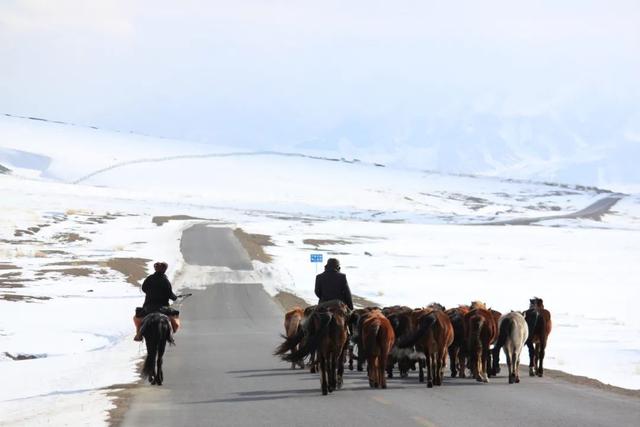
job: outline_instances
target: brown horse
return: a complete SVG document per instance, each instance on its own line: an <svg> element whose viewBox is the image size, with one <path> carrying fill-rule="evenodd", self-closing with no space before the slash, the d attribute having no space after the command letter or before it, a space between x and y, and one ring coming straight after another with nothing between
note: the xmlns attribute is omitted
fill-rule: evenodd
<svg viewBox="0 0 640 427"><path fill-rule="evenodd" d="M473 376L477 381L488 382L487 370L489 361L490 345L497 339L497 330L496 323L491 312L483 308L474 308L465 315L465 326L467 337L467 349L469 356L469 362Z"/></svg>
<svg viewBox="0 0 640 427"><path fill-rule="evenodd" d="M286 341L275 350L274 355L280 356L283 360L296 363L301 361L310 354L316 353L319 362L322 394L326 395L342 387L344 367L344 352L348 335L347 327L348 307L340 301L334 300L319 304L309 317L304 328L304 337L298 349L289 354L285 354L291 349L291 343Z"/></svg>
<svg viewBox="0 0 640 427"><path fill-rule="evenodd" d="M287 338L292 338L297 335L302 328L302 322L304 315L304 311L301 307L296 307L286 313L284 323L285 333ZM296 363L291 363L291 369L295 369ZM300 361L299 366L304 369L304 363ZM298 344L290 350L293 351L297 350Z"/></svg>
<svg viewBox="0 0 640 427"><path fill-rule="evenodd" d="M348 348L349 352L348 359L348 366L349 370L353 370L353 362L355 358L357 362L357 371L363 371L363 368L365 359L359 355L358 355L357 359L354 355L354 347L357 347L359 353L361 353L363 345L362 340L362 325L365 318L375 308L371 307L367 307L353 310L349 317L348 323L351 337Z"/></svg>
<svg viewBox="0 0 640 427"><path fill-rule="evenodd" d="M367 368L370 387L375 388L379 387L385 389L387 386L385 372L390 352L395 340L395 335L392 327L389 321L380 310L372 310L366 317L362 325L362 342L363 344L362 353L359 358L365 357L367 361Z"/></svg>
<svg viewBox="0 0 640 427"><path fill-rule="evenodd" d="M547 340L552 328L551 313L544 308L543 299L535 297L530 300L530 308L524 312L525 319L528 325L529 333L526 343L529 351L530 362L529 369L529 375L543 377L543 362L546 348Z"/></svg>
<svg viewBox="0 0 640 427"><path fill-rule="evenodd" d="M459 307L450 309L445 312L451 321L454 332L454 339L448 350L450 363L451 377L455 378L459 372L460 378L465 378L466 374L466 361L467 357L466 334L465 316L470 310L469 306L461 305Z"/></svg>
<svg viewBox="0 0 640 427"><path fill-rule="evenodd" d="M424 354L426 360L427 376L427 387L430 388L434 385L441 385L446 362L447 350L453 341L454 337L453 327L446 313L438 308L427 308L419 311L414 310L413 314L416 318L416 329L411 335L401 340L397 345L401 348L406 348L414 346L416 351ZM424 383L423 363L419 363L419 381Z"/></svg>

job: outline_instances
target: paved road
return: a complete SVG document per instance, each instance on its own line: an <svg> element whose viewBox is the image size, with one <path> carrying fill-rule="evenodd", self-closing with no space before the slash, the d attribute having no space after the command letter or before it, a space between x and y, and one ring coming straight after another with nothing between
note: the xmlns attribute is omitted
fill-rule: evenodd
<svg viewBox="0 0 640 427"><path fill-rule="evenodd" d="M439 426L635 426L640 425L640 400L556 380L524 377L519 385L508 385L504 377L483 385L471 380L447 379L442 387L429 389L418 383L414 372L409 379L390 379L388 390L370 390L363 373L347 371L344 388L326 397L321 396L319 378L302 370L289 370L288 365L270 356L282 329L282 312L258 284L213 284L205 290L197 291L182 307L183 329L176 337L176 347L170 348L165 359L165 385L161 387L144 385L138 392L124 421L124 426L343 426L388 426L392 425ZM187 262L206 238L226 239L224 231L186 231L182 243ZM234 243L226 251L238 257L246 256Z"/></svg>
<svg viewBox="0 0 640 427"><path fill-rule="evenodd" d="M577 219L582 218L600 220L602 216L608 212L616 203L624 197L624 195L618 194L613 194L603 198L580 210L572 213L537 217L525 218L518 218L507 220L475 224L478 225L529 225L541 221L557 219Z"/></svg>

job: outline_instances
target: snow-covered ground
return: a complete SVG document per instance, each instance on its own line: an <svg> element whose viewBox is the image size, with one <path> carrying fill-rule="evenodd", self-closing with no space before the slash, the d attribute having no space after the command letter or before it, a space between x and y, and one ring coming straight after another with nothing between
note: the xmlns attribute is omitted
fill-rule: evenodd
<svg viewBox="0 0 640 427"><path fill-rule="evenodd" d="M574 212L607 195L598 189L440 174L391 168L347 159L312 158L300 153L235 153L230 149L0 116L0 164L13 172L0 175L0 196L3 201L0 226L0 374L10 386L0 390L0 424L58 424L81 418L91 425L99 424L112 404L104 388L136 380L135 362L145 351L132 340L132 309L144 299L136 283L155 259L168 260L176 288L201 285L183 264L178 243L182 230L198 220L152 223L153 216L182 214L212 220L253 233L270 235L274 245L265 248L274 259L269 265L255 261L251 280L261 280L269 293L287 290L313 302L312 285L316 267L309 262L311 252L339 256L354 293L382 304L425 305L435 300L449 307L479 298L498 310L525 309L531 296L543 297L555 320L547 354L547 366L627 388L640 389L640 323L631 311L640 294L636 281L640 274L640 196L626 196L600 221L585 219L543 221L532 226L499 226L469 225L488 221ZM215 268L210 273L229 280L246 278Z"/></svg>

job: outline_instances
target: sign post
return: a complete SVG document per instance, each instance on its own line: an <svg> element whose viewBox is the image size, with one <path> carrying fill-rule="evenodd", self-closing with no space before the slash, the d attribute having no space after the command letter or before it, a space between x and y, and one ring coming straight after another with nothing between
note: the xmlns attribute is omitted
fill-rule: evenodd
<svg viewBox="0 0 640 427"><path fill-rule="evenodd" d="M311 254L310 257L310 262L314 264L315 264L315 268L316 274L317 276L317 269L318 263L322 263L323 261L323 254Z"/></svg>

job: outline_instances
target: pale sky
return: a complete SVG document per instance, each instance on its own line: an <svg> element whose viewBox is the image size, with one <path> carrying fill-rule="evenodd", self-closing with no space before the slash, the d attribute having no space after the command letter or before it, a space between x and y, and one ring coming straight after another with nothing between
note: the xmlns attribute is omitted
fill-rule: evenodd
<svg viewBox="0 0 640 427"><path fill-rule="evenodd" d="M3 0L0 4L0 113L36 116L164 136L259 148L316 144L332 147L370 146L379 149L401 145L428 146L429 135L442 140L461 126L490 127L486 137L491 141L492 121L521 119L556 123L583 144L599 144L616 127L628 135L640 135L640 1L371 1L143 1ZM580 126L588 121L588 133Z"/></svg>

